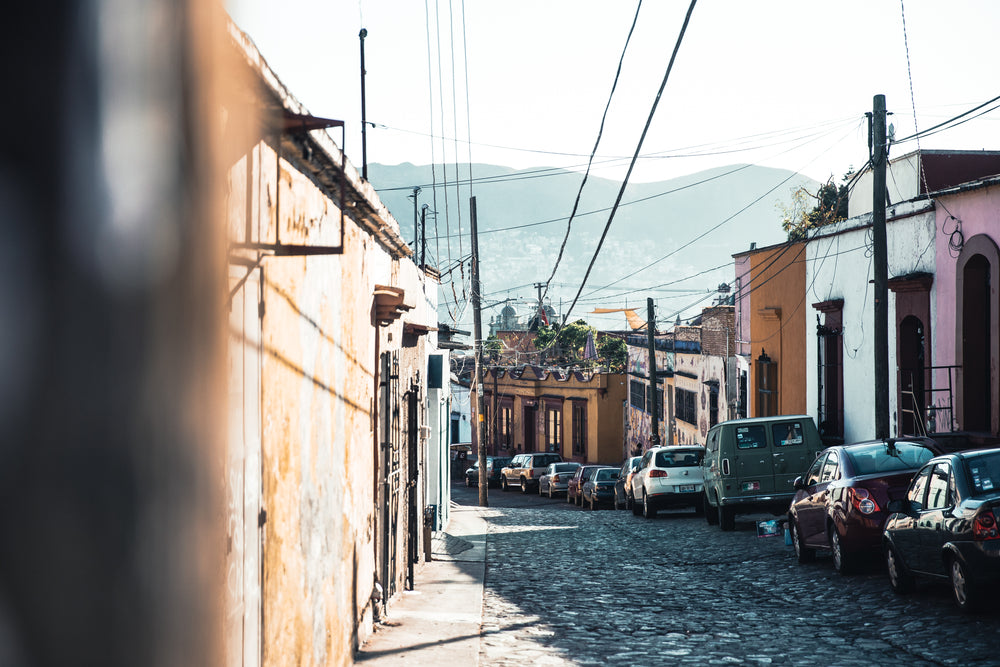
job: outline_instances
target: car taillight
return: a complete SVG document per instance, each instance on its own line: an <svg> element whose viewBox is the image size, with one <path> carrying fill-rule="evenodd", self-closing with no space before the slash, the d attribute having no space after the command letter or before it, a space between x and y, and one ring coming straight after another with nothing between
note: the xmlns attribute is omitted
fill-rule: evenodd
<svg viewBox="0 0 1000 667"><path fill-rule="evenodd" d="M976 540L989 540L1000 539L1000 531L998 528L996 517L991 510L988 510L975 517L973 524L973 538Z"/></svg>
<svg viewBox="0 0 1000 667"><path fill-rule="evenodd" d="M650 471L648 476L651 478L668 477L667 471L659 469L654 469Z"/></svg>
<svg viewBox="0 0 1000 667"><path fill-rule="evenodd" d="M852 488L849 489L852 504L861 514L869 515L879 510L879 506L873 498L871 498L868 490L863 488Z"/></svg>
<svg viewBox="0 0 1000 667"><path fill-rule="evenodd" d="M550 479L550 482L559 482L559 476L558 474L554 474Z"/></svg>

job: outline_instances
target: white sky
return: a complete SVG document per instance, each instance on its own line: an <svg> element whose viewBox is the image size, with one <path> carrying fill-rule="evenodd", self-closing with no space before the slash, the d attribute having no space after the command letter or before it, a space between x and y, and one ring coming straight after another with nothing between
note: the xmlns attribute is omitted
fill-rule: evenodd
<svg viewBox="0 0 1000 667"><path fill-rule="evenodd" d="M636 0L224 0L236 24L250 35L278 77L313 114L347 121L347 158L361 170L360 29L365 27L366 94L369 163L486 163L521 168L552 166L582 169L594 144L622 50L638 4ZM839 180L851 167L861 168L867 159L867 123L875 94L885 94L897 139L913 134L915 127L903 25L904 9L918 129L926 129L1000 95L995 34L1000 27L1000 2L993 0L877 0L699 0L631 181L653 182L730 164L751 163L796 171L820 181ZM594 175L622 179L662 80L688 5L688 0L644 0L600 144ZM1000 110L921 140L922 149L1000 149ZM623 326L620 315L590 316L598 326ZM911 153L918 145L912 141L893 147L890 157ZM547 268L530 279L545 279Z"/></svg>
<svg viewBox="0 0 1000 667"><path fill-rule="evenodd" d="M250 35L281 80L314 114L348 121L348 158L360 168L360 28L366 28L367 110L369 163L427 163L434 161L491 163L515 167L582 166L591 151L637 2L624 0L386 0L380 1L228 0L227 6L237 25ZM885 94L898 139L915 130L900 2L892 0L781 1L700 0L641 153L673 156L640 160L631 180L655 181L726 164L749 162L799 171L818 180L839 179L850 166L862 167L867 153L864 113L871 110L873 94ZM993 0L905 1L905 16L918 126L923 130L1000 94L994 36L1000 25L1000 2ZM597 155L630 158L664 73L688 4L685 0L644 1ZM921 148L1000 149L1000 111L921 141ZM622 160L613 167L603 164L596 175L622 177ZM896 157L917 148L911 141L892 150Z"/></svg>

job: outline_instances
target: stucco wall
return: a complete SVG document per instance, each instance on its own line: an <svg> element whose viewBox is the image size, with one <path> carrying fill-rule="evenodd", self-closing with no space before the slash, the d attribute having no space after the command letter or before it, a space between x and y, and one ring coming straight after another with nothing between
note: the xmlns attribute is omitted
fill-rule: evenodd
<svg viewBox="0 0 1000 667"><path fill-rule="evenodd" d="M990 187L941 196L940 204L935 213L935 221L938 232L935 250L937 268L935 284L937 312L933 346L936 365L954 365L958 363L957 352L960 341L957 302L957 263L960 251L950 246L953 231L959 230L965 242L983 234L1000 247L1000 184ZM1000 308L996 296L999 287L993 284L992 289L994 308ZM935 380L936 384L944 384L945 377L942 371ZM993 368L994 378L999 369Z"/></svg>
<svg viewBox="0 0 1000 667"><path fill-rule="evenodd" d="M814 326L817 312L810 304L836 299L844 299L843 313L844 439L848 442L870 439L874 434L875 425L874 402L874 346L873 342L874 312L872 286L869 281L873 279L868 237L870 215L839 222L808 243L806 255L807 302L809 306L809 326L804 337L805 349L805 382L802 389L806 412L818 420L818 400L817 339ZM935 273L935 233L933 212L926 211L927 205L902 204L890 210L887 223L888 274L890 278L918 272ZM895 434L898 421L897 409L895 300L889 292L889 393L890 431ZM931 296L931 320L937 321L934 292L940 288L936 277ZM932 336L936 336L938 327L932 327Z"/></svg>
<svg viewBox="0 0 1000 667"><path fill-rule="evenodd" d="M750 332L751 364L764 353L778 364L778 414L801 414L806 406L803 390L806 380L806 300L803 296L806 292L805 243L793 243L760 250L750 255L751 270L742 283L742 293L736 297L738 302L750 294ZM756 372L752 371L749 377L751 415L759 415Z"/></svg>

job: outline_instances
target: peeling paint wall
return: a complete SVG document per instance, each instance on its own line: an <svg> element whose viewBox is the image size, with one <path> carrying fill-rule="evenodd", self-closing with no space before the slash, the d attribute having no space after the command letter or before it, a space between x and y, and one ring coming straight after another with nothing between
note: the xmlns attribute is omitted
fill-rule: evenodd
<svg viewBox="0 0 1000 667"><path fill-rule="evenodd" d="M230 442L226 488L230 501L230 584L227 594L229 664L298 665L350 665L355 648L371 633L376 606L391 605L405 587L413 554L419 560L423 508L430 498L447 505L447 488L434 487L447 429L429 427L447 401L447 389L435 391L433 408L428 409L427 366L429 353L436 348L437 285L409 260L397 226L368 185L347 165L346 181L357 202L343 219L343 253L291 257L240 246L230 253ZM340 160L328 134L315 132L296 141L313 141L317 148L302 154L278 156L272 138L248 142L228 173L227 226L231 242L337 247L342 242L340 199L315 174ZM304 114L249 43L241 44L264 84L260 106L278 104ZM386 323L376 323L375 292L378 284L403 290L403 306ZM380 363L383 354L393 357L395 400L386 402ZM401 471L399 479L387 475L390 460ZM309 162L313 152L324 152L326 162ZM247 628L240 660L238 634ZM372 596L379 579L386 597Z"/></svg>

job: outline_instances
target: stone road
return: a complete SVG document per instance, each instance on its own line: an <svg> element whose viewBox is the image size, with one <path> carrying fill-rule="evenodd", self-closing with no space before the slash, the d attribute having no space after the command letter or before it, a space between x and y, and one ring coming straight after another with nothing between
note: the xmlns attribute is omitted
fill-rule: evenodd
<svg viewBox="0 0 1000 667"><path fill-rule="evenodd" d="M481 665L637 665L708 664L729 665L1000 665L1000 613L968 618L954 610L946 586L921 585L913 595L902 597L892 594L878 560L859 574L845 578L834 572L828 558L821 554L816 563L800 566L782 538L757 538L754 520L770 516L739 518L736 532L724 533L690 512L663 512L652 521L610 509L592 512L556 500L491 489L490 497ZM475 489L454 488L456 502L476 504Z"/></svg>

